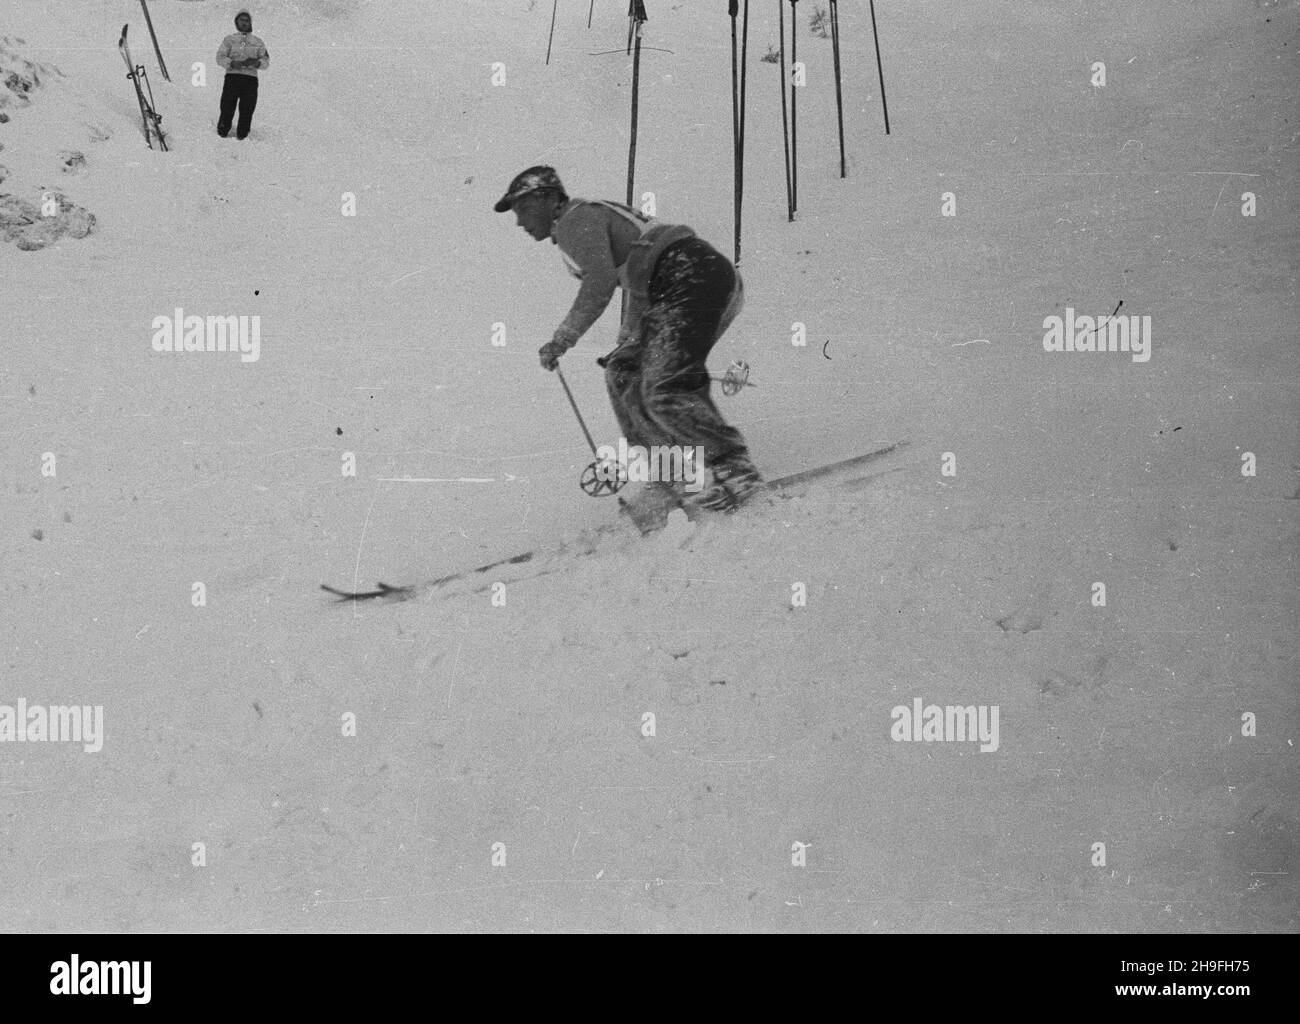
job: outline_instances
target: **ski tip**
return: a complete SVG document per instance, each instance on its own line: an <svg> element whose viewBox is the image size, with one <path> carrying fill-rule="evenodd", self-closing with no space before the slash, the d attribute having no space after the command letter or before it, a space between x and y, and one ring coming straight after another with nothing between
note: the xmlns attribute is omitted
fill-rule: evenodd
<svg viewBox="0 0 1300 1024"><path fill-rule="evenodd" d="M326 584L321 584L321 589L326 592L334 596L340 601L358 601L380 596L385 592L382 591L365 592L359 591L347 591L332 587Z"/></svg>
<svg viewBox="0 0 1300 1024"><path fill-rule="evenodd" d="M322 590L336 597L339 602L355 602L376 599L390 599L399 598L404 599L414 594L414 588L407 586L393 586L379 582L375 590L367 591L349 591L338 589L326 584L321 584Z"/></svg>

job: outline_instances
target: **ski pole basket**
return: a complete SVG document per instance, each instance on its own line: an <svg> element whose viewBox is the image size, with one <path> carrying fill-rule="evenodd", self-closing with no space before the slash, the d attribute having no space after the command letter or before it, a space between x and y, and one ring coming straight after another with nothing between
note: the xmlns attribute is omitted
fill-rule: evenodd
<svg viewBox="0 0 1300 1024"><path fill-rule="evenodd" d="M719 381L723 395L733 396L739 393L743 388L757 386L749 381L750 368L746 362L741 360L734 360L729 366L726 372L719 376L713 374L712 379Z"/></svg>
<svg viewBox="0 0 1300 1024"><path fill-rule="evenodd" d="M580 412L562 371L557 365L553 371L559 379L595 460L584 469L580 478L580 488L590 496L596 497L616 494L628 481L625 469L614 460L601 459L591 434Z"/></svg>
<svg viewBox="0 0 1300 1024"><path fill-rule="evenodd" d="M580 488L590 496L598 497L616 494L628 481L626 471L613 460L598 460L592 462L584 469L580 479Z"/></svg>

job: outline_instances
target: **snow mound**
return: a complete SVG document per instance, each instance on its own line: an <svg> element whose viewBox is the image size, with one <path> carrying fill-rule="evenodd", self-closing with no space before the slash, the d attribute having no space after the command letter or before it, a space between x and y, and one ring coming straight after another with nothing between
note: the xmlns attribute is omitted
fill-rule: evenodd
<svg viewBox="0 0 1300 1024"><path fill-rule="evenodd" d="M7 108L24 108L31 104L33 91L43 86L44 82L54 77L62 77L62 73L56 66L33 61L24 57L16 48L26 46L24 38L4 36L0 38L0 84L4 85L0 92L0 124L9 121L9 115L5 112Z"/></svg>
<svg viewBox="0 0 1300 1024"><path fill-rule="evenodd" d="M13 242L20 251L35 251L44 248L65 235L78 239L86 238L94 228L95 216L83 207L76 205L61 193L50 193L48 198L38 203L11 194L0 194L0 234L6 242Z"/></svg>
<svg viewBox="0 0 1300 1024"><path fill-rule="evenodd" d="M95 215L73 202L60 191L38 184L19 188L12 193L0 193L0 239L23 251L42 250L64 236L80 239L87 237L95 227ZM66 77L55 65L32 60L23 55L25 39L15 36L0 36L0 123L9 123L11 119L5 108L24 110L33 105L35 94L53 79ZM43 139L34 146L40 151L39 165L44 171L54 165L64 175L78 175L87 167L86 155L79 150L68 148L49 150L48 140ZM8 183L11 189L30 174L13 174L8 166L0 165L0 184ZM24 137L28 144L24 150L32 150L35 131L26 131ZM34 198L23 198L22 191L34 194ZM6 148L5 142L0 142L0 152Z"/></svg>

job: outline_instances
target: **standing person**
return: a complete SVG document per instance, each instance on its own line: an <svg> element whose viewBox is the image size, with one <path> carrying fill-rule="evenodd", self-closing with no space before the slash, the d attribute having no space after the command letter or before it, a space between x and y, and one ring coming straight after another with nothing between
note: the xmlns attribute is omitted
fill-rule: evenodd
<svg viewBox="0 0 1300 1024"><path fill-rule="evenodd" d="M236 32L225 37L217 52L216 63L227 70L220 102L220 116L216 132L223 138L228 136L237 106L239 117L236 133L237 139L245 139L249 134L253 113L257 104L259 71L269 68L269 53L263 41L252 33L252 19L248 9L241 9L235 17Z"/></svg>
<svg viewBox="0 0 1300 1024"><path fill-rule="evenodd" d="M688 495L680 482L660 482L650 500L661 503L660 513L677 503L689 511L732 511L763 487L740 431L725 422L710 395L711 381L706 368L706 357L743 306L743 281L729 260L687 227L649 218L621 203L569 198L553 167L535 165L516 176L494 208L497 213L514 209L518 225L537 241L548 239L559 248L571 273L582 281L577 297L563 322L539 352L542 368L554 371L559 359L601 316L619 286L626 292L627 302L615 350L597 362L604 367L608 392L620 427L629 445L702 446L707 474L703 490Z"/></svg>

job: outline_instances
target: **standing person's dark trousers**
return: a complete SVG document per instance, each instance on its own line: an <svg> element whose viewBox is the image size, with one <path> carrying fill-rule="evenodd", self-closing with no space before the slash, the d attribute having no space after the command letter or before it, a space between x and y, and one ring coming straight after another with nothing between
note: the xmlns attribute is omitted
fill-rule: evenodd
<svg viewBox="0 0 1300 1024"><path fill-rule="evenodd" d="M228 73L225 77L220 103L220 116L217 129L219 136L227 137L238 106L239 117L236 132L237 138L243 140L249 135L252 117L257 104L258 88L258 78L251 75Z"/></svg>

